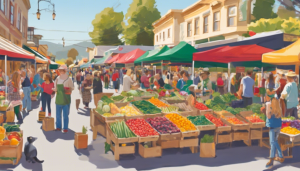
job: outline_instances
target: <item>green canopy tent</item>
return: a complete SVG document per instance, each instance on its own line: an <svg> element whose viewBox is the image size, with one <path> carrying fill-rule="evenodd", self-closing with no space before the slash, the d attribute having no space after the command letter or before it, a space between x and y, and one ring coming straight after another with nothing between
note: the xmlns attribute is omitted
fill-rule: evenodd
<svg viewBox="0 0 300 171"><path fill-rule="evenodd" d="M193 53L199 52L195 49L195 48L186 42L183 41L173 48L168 50L161 54L153 56L149 58L147 58L147 61L163 61L163 60L172 62L173 63L192 63L193 59Z"/></svg>
<svg viewBox="0 0 300 171"><path fill-rule="evenodd" d="M145 54L136 60L135 60L134 64L136 65L140 65L143 63L141 62L146 63L152 60L155 56L157 56L171 49L167 46L165 46L160 49L155 49L151 51L147 51L148 53L147 55L145 52Z"/></svg>

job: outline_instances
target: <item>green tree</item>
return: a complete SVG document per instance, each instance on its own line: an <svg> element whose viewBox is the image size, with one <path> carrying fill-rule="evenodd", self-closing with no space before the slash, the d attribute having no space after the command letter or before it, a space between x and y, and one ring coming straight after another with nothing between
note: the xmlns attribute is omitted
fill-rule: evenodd
<svg viewBox="0 0 300 171"><path fill-rule="evenodd" d="M154 43L154 36L152 23L159 19L161 16L156 6L156 1L154 0L133 0L132 4L130 4L130 6L125 16L126 21L127 19L128 25L124 26L123 37L125 40L126 44L135 45L148 45L152 46Z"/></svg>
<svg viewBox="0 0 300 171"><path fill-rule="evenodd" d="M68 66L72 64L73 64L73 60L70 56L65 62L66 65Z"/></svg>
<svg viewBox="0 0 300 171"><path fill-rule="evenodd" d="M253 11L253 15L255 19L252 21L256 21L262 18L268 19L272 18L276 18L277 16L277 14L273 12L273 7L275 3L275 0L256 0L255 4L254 5Z"/></svg>
<svg viewBox="0 0 300 171"><path fill-rule="evenodd" d="M95 18L92 22L94 29L93 31L88 34L92 38L92 42L97 46L98 45L118 45L122 44L122 42L118 36L122 33L123 29L124 22L123 21L124 17L123 12L115 12L113 8L106 7L102 12L101 12L97 14Z"/></svg>

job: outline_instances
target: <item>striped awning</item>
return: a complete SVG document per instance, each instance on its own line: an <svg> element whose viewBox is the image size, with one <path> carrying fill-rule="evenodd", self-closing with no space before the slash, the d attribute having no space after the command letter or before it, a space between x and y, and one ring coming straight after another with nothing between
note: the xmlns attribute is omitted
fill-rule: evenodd
<svg viewBox="0 0 300 171"><path fill-rule="evenodd" d="M38 52L25 45L23 45L23 49L35 55L36 61L36 63L40 63L42 64L49 63L49 59L48 59L44 56Z"/></svg>
<svg viewBox="0 0 300 171"><path fill-rule="evenodd" d="M35 55L29 52L28 52L20 47L12 43L6 39L2 37L0 37L0 60L4 60L5 59L5 55L7 55L7 60L25 61L34 61L35 59Z"/></svg>

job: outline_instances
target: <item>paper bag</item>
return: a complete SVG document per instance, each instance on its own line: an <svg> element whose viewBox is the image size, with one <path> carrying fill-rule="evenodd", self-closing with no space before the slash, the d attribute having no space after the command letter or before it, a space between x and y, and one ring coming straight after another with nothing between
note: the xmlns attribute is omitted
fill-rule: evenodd
<svg viewBox="0 0 300 171"><path fill-rule="evenodd" d="M80 99L76 99L76 109L78 110L80 103Z"/></svg>
<svg viewBox="0 0 300 171"><path fill-rule="evenodd" d="M39 122L43 121L43 120L45 117L45 112L41 111L40 111L38 116L38 120Z"/></svg>
<svg viewBox="0 0 300 171"><path fill-rule="evenodd" d="M13 110L13 108L8 111L6 111L6 120L7 124L9 122L14 122L15 118L14 108Z"/></svg>
<svg viewBox="0 0 300 171"><path fill-rule="evenodd" d="M42 129L45 131L53 131L55 129L54 126L54 118L52 117L47 117L43 119L42 125Z"/></svg>
<svg viewBox="0 0 300 171"><path fill-rule="evenodd" d="M215 143L200 143L200 157L205 158L214 158L215 156Z"/></svg>

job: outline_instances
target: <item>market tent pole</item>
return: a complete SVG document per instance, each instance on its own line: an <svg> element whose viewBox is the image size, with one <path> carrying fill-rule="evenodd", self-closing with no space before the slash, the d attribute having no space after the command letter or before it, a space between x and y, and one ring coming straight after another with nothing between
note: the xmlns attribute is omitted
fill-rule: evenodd
<svg viewBox="0 0 300 171"><path fill-rule="evenodd" d="M296 63L295 68L295 72L298 76L299 74L299 63Z"/></svg>
<svg viewBox="0 0 300 171"><path fill-rule="evenodd" d="M231 85L230 82L230 75L231 77L230 68L230 64L232 63L228 63L228 84L227 82L228 88L228 92L230 92L230 87L232 87L228 85Z"/></svg>
<svg viewBox="0 0 300 171"><path fill-rule="evenodd" d="M261 84L264 77L263 66L261 69ZM261 86L263 86L262 84Z"/></svg>
<svg viewBox="0 0 300 171"><path fill-rule="evenodd" d="M144 73L143 62L141 62L142 74Z"/></svg>
<svg viewBox="0 0 300 171"><path fill-rule="evenodd" d="M193 59L192 66L192 80L194 80L194 65L195 61Z"/></svg>
<svg viewBox="0 0 300 171"><path fill-rule="evenodd" d="M163 59L161 62L161 77L163 74Z"/></svg>
<svg viewBox="0 0 300 171"><path fill-rule="evenodd" d="M7 96L8 92L7 85L8 80L7 79L8 74L7 73L7 55L5 55L5 78L6 82L5 80L6 85L5 90L5 100L7 100Z"/></svg>

